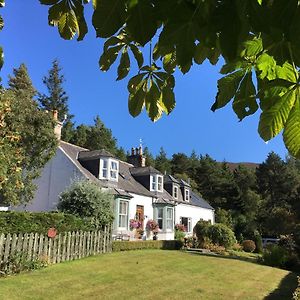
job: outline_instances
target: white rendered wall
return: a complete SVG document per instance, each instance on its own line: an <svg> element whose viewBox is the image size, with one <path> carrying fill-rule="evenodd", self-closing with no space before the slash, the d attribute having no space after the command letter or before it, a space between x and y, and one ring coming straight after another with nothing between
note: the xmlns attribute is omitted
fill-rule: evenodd
<svg viewBox="0 0 300 300"><path fill-rule="evenodd" d="M65 190L74 180L83 179L83 175L79 171L73 163L65 154L60 148L58 148L54 157L47 163L42 172L40 177L34 182L38 187L34 198L31 203L30 203L25 206L20 206L11 208L11 210L24 211L24 210L29 211L37 212L42 211L50 211L55 210L58 202L58 198L59 194Z"/></svg>
<svg viewBox="0 0 300 300"><path fill-rule="evenodd" d="M215 220L214 215L214 210L208 209L203 208L195 206L184 204L178 204L175 208L175 224L179 224L180 222L180 217L184 217L191 218L192 226L191 225L192 231L196 223L201 219L202 219L206 221L210 220L213 225ZM192 234L192 233L193 232L189 233Z"/></svg>

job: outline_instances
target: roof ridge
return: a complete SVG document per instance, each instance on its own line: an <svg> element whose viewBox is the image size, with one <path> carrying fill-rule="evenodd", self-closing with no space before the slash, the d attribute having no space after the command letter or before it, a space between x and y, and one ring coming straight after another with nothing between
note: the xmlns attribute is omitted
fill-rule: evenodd
<svg viewBox="0 0 300 300"><path fill-rule="evenodd" d="M60 139L59 143L63 143L74 147L81 148L79 149L90 151L88 148L85 148L71 143L61 140Z"/></svg>

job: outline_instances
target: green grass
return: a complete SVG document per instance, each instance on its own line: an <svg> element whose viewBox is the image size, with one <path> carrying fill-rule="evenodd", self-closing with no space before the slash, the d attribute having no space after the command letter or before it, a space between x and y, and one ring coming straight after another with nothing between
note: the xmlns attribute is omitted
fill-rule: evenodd
<svg viewBox="0 0 300 300"><path fill-rule="evenodd" d="M38 270L28 273L0 279L0 300L29 299L129 299L202 299L206 300L213 299L290 299L292 289L296 287L296 278L295 274L282 270L240 260L205 256L175 251L149 250L121 252L97 256L75 261L54 265L42 270Z"/></svg>

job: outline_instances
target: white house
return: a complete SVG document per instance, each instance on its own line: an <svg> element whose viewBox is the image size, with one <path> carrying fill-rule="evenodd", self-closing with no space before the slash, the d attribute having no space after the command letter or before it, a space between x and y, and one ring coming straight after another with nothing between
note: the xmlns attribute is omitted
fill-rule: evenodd
<svg viewBox="0 0 300 300"><path fill-rule="evenodd" d="M84 179L96 182L104 189L109 189L115 196L114 208L115 212L115 219L112 233L117 236L129 236L133 239L134 235L130 228L130 219L139 220L141 228L145 230L146 222L151 219L156 220L159 225L158 239L169 240L174 238L174 230L175 224L180 223L185 225L188 234L192 234L193 228L199 219L209 220L214 224L214 209L204 200L192 190L189 184L170 175L164 175L154 168L145 166L145 159L141 147L134 149L128 159L129 163L117 159L106 150L97 150L93 151L59 140L59 145L55 155L45 166L40 177L36 181L38 189L32 202L24 206L9 208L13 210L42 211L52 211L56 209L60 193L64 191L73 181ZM143 238L148 238L145 231Z"/></svg>

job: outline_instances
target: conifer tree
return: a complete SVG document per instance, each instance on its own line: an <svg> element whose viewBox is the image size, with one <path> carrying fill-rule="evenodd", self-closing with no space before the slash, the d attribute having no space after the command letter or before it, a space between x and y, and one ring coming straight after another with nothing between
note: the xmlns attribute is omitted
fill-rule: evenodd
<svg viewBox="0 0 300 300"><path fill-rule="evenodd" d="M51 157L54 153L57 145L57 140L54 134L54 124L52 116L44 111L40 110L37 103L33 98L36 93L28 74L26 66L23 63L19 68L13 70L13 75L9 80L9 90L2 92L12 98L10 102L10 112L5 117L3 121L7 130L18 134L18 138L16 146L20 155L17 168L12 168L11 172L15 172L21 168L21 177L18 182L19 187L14 190L7 190L12 187L4 184L1 187L2 202L10 204L26 203L31 200L34 194L35 187L33 180L39 176L41 169Z"/></svg>
<svg viewBox="0 0 300 300"><path fill-rule="evenodd" d="M58 118L61 122L65 117L69 115L68 101L68 97L63 87L63 84L65 80L64 75L61 74L62 69L59 65L57 58L52 63L52 68L49 70L48 75L43 78L43 82L46 86L49 94L39 94L38 100L43 108L49 111L58 110Z"/></svg>

